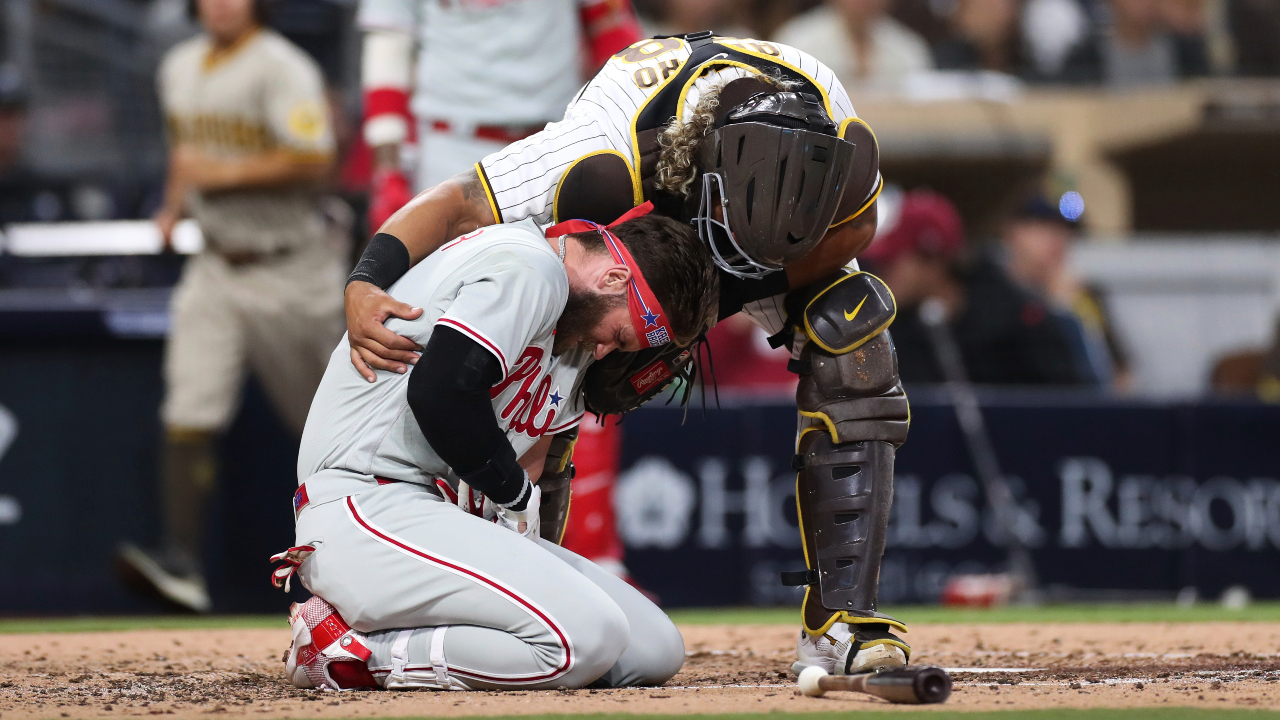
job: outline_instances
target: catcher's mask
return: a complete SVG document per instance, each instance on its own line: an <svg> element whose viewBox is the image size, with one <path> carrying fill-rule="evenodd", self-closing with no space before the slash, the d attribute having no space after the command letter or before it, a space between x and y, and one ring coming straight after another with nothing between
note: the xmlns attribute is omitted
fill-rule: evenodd
<svg viewBox="0 0 1280 720"><path fill-rule="evenodd" d="M726 272L742 278L756 278L778 270L807 254L825 234L838 208L852 164L854 144L837 137L837 128L815 96L803 92L757 93L718 119L702 148L699 163L703 173L700 199L692 220L702 240L708 244L717 265ZM722 219L716 219L716 207L722 208Z"/></svg>

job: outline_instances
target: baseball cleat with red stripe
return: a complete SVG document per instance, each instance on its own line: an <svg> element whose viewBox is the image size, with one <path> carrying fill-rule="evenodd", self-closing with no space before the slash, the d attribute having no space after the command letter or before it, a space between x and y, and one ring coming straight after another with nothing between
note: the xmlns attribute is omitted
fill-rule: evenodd
<svg viewBox="0 0 1280 720"><path fill-rule="evenodd" d="M378 684L368 669L367 662L371 653L364 642L365 635L352 629L331 605L316 595L301 604L294 603L290 610L290 621L293 632L293 640L286 658L286 678L296 687L306 689L317 688L330 691L337 691L364 688L377 688Z"/></svg>

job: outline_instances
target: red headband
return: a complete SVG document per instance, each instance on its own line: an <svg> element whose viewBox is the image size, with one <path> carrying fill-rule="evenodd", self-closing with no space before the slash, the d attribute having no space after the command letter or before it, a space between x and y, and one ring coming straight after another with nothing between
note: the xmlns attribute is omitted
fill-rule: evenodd
<svg viewBox="0 0 1280 720"><path fill-rule="evenodd" d="M554 225L546 230L546 237L550 238L562 235L594 231L601 235L613 259L630 270L631 278L627 295L628 307L638 338L648 347L658 347L671 342L673 338L668 319L642 274L639 266L623 243L609 229L630 220L647 214L654 209L650 201L636 207L605 227L593 222L584 220L570 220Z"/></svg>

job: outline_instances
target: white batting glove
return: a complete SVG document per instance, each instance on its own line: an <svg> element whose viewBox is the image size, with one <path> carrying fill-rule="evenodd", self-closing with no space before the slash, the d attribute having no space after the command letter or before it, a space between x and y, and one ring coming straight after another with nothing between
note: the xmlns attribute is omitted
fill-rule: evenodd
<svg viewBox="0 0 1280 720"><path fill-rule="evenodd" d="M530 485L529 498L525 510L521 511L515 511L495 505L497 511L493 521L503 527L532 540L536 541L539 536L540 522L539 518L540 490L537 485Z"/></svg>
<svg viewBox="0 0 1280 720"><path fill-rule="evenodd" d="M498 506L487 498L481 491L473 488L465 481L459 480L456 499L456 503L463 511L486 520L496 521L496 513Z"/></svg>

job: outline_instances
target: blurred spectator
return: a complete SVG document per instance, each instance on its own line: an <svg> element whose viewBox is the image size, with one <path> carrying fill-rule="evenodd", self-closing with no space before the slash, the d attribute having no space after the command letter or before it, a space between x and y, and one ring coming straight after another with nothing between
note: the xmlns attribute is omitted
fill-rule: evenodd
<svg viewBox="0 0 1280 720"><path fill-rule="evenodd" d="M1052 206L1042 195L1036 194L1029 198L1005 224L1002 233L1006 271L1014 282L1046 301L1059 312L1068 314L1066 325L1078 362L1088 366L1092 375L1104 384L1114 384L1122 389L1131 384L1124 353L1113 333L1102 300L1095 290L1084 285L1068 266L1068 252L1076 232L1075 222L1065 219L1059 208Z"/></svg>
<svg viewBox="0 0 1280 720"><path fill-rule="evenodd" d="M932 61L928 45L919 35L888 14L889 0L829 0L825 3L791 20L780 28L773 39L805 51L830 67L852 95L861 92L894 93L899 91L907 77L914 73L931 70Z"/></svg>
<svg viewBox="0 0 1280 720"><path fill-rule="evenodd" d="M752 37L754 33L743 21L745 10L743 0L659 0L651 4L651 15L644 20L643 28L647 36L684 34L710 29L718 34L734 37Z"/></svg>
<svg viewBox="0 0 1280 720"><path fill-rule="evenodd" d="M1280 403L1280 318L1277 318L1271 342L1267 348L1235 350L1219 357L1214 366L1211 377L1211 387L1215 393L1230 395L1251 395L1270 403Z"/></svg>
<svg viewBox="0 0 1280 720"><path fill-rule="evenodd" d="M30 116L27 91L21 72L14 64L0 64L0 225L16 222L51 221L62 220L69 210L70 194L65 184L39 175L31 170L24 158L24 150Z"/></svg>
<svg viewBox="0 0 1280 720"><path fill-rule="evenodd" d="M1235 71L1242 76L1280 76L1280 0L1230 0L1227 12L1227 22L1234 41Z"/></svg>
<svg viewBox="0 0 1280 720"><path fill-rule="evenodd" d="M1022 34L1030 62L1029 75L1040 78L1054 78L1060 76L1070 54L1089 34L1089 18L1078 0L1028 0L1024 6L1022 16Z"/></svg>
<svg viewBox="0 0 1280 720"><path fill-rule="evenodd" d="M1202 24L1188 23L1187 17L1194 17L1195 9L1175 8L1175 0L1109 0L1110 22L1087 41L1078 46L1067 59L1061 78L1070 82L1101 82L1113 88L1123 88L1170 84L1180 79L1208 74L1209 66ZM1203 0L1193 3L1203 13ZM1176 28L1170 23L1171 18L1183 27Z"/></svg>
<svg viewBox="0 0 1280 720"><path fill-rule="evenodd" d="M947 199L930 191L918 190L905 194L897 220L888 220L875 242L861 258L887 282L898 300L898 315L890 329L898 350L900 374L905 383L938 382L945 380L918 311L922 301L933 296L944 303L970 379L975 383L1032 385L1043 384L1068 385L1094 384L1095 378L1077 362L1067 327L1049 305L1011 280L995 257L981 253L970 266L961 262L964 248L963 226L956 210Z"/></svg>
<svg viewBox="0 0 1280 720"><path fill-rule="evenodd" d="M743 0L747 7L746 20L752 30L752 36L756 38L773 38L779 28L792 18L821 4L821 0Z"/></svg>
<svg viewBox="0 0 1280 720"><path fill-rule="evenodd" d="M1019 32L1020 0L958 0L950 17L950 34L933 46L933 57L938 68L944 70L989 70L1019 75L1025 63L1022 56L1023 46Z"/></svg>
<svg viewBox="0 0 1280 720"><path fill-rule="evenodd" d="M891 3L891 15L922 37L931 46L935 45L951 35L950 16L955 10L955 1L941 2L937 0L897 0Z"/></svg>

